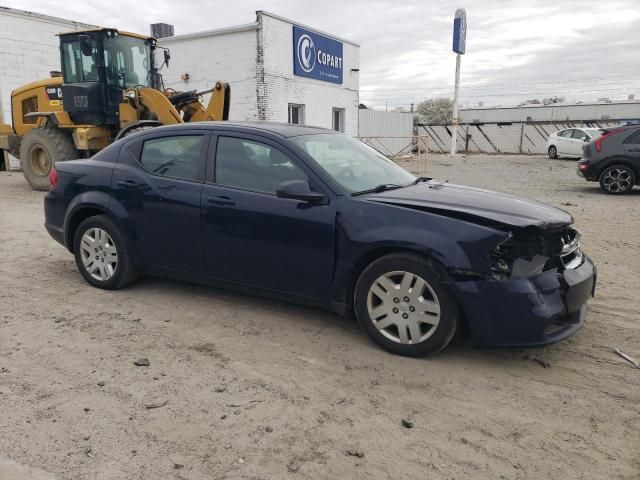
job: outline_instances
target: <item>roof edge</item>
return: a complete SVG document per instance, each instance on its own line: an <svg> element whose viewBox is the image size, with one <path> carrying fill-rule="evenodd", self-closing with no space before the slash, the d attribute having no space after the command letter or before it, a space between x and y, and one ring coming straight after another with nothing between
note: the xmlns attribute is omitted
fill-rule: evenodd
<svg viewBox="0 0 640 480"><path fill-rule="evenodd" d="M184 40L189 40L208 37L208 36L219 35L223 35L248 31L255 30L259 28L258 22L254 22L245 24L232 27L228 27L197 32L160 38L158 42L162 44L167 43L172 43Z"/></svg>
<svg viewBox="0 0 640 480"><path fill-rule="evenodd" d="M335 35L318 29L304 24L299 23L291 19L277 15L265 10L260 10L256 11L256 16L262 15L266 16L295 25L319 34L325 36L329 37L342 42L350 44L359 48L361 45L355 42L345 38L341 37Z"/></svg>
<svg viewBox="0 0 640 480"><path fill-rule="evenodd" d="M10 7L0 6L0 13L6 13L11 15L29 18L34 18L54 23L61 23L76 27L89 28L99 28L97 25L89 24L82 22L72 20L48 15L30 11L11 8Z"/></svg>

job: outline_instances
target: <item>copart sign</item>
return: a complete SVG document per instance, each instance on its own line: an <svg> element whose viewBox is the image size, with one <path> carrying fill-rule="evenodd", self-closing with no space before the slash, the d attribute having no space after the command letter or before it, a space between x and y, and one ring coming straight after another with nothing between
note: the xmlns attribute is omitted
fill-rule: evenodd
<svg viewBox="0 0 640 480"><path fill-rule="evenodd" d="M319 80L340 84L343 82L343 43L333 39L299 27L293 26L293 64L294 75L312 78Z"/></svg>

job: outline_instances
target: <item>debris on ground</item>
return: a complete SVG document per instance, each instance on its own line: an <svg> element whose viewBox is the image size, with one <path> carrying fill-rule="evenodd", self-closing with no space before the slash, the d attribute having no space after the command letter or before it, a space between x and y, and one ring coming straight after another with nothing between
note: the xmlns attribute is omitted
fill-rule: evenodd
<svg viewBox="0 0 640 480"><path fill-rule="evenodd" d="M173 466L173 468L177 470L177 469L181 469L184 468L184 465L179 463L174 463Z"/></svg>
<svg viewBox="0 0 640 480"><path fill-rule="evenodd" d="M147 409L151 409L160 408L168 404L168 400L166 400L159 402L143 403L143 406Z"/></svg>
<svg viewBox="0 0 640 480"><path fill-rule="evenodd" d="M133 362L135 366L150 366L150 363L148 359L146 358L141 358L137 360L136 360Z"/></svg>
<svg viewBox="0 0 640 480"><path fill-rule="evenodd" d="M402 426L409 429L414 427L415 425L414 421L409 417L407 417L402 419Z"/></svg>
<svg viewBox="0 0 640 480"><path fill-rule="evenodd" d="M97 384L97 386L103 387L106 384L105 381L99 381Z"/></svg>
<svg viewBox="0 0 640 480"><path fill-rule="evenodd" d="M615 347L614 352L637 368L640 369L640 364L633 358L623 352L619 349Z"/></svg>
<svg viewBox="0 0 640 480"><path fill-rule="evenodd" d="M533 357L535 358L531 359L540 365L544 368L550 368L551 366L551 364L547 361L539 357Z"/></svg>
<svg viewBox="0 0 640 480"><path fill-rule="evenodd" d="M300 468L298 464L294 461L291 461L287 466L288 471L292 473L296 473L299 469Z"/></svg>
<svg viewBox="0 0 640 480"><path fill-rule="evenodd" d="M461 440L462 443L466 445L472 444L471 443L471 441L464 437L462 437Z"/></svg>
<svg viewBox="0 0 640 480"><path fill-rule="evenodd" d="M365 455L363 451L361 449L357 448L349 448L346 453L351 456L354 456L359 458L363 458Z"/></svg>
<svg viewBox="0 0 640 480"><path fill-rule="evenodd" d="M269 426L267 426L266 428L265 426L265 430L268 434L269 433L273 432L273 428Z"/></svg>

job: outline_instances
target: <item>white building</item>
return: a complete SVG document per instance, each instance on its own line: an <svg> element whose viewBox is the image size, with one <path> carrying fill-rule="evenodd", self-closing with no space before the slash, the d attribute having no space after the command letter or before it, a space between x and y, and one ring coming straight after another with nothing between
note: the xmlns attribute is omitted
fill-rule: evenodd
<svg viewBox="0 0 640 480"><path fill-rule="evenodd" d="M565 103L546 105L528 105L509 107L486 107L460 108L459 123L498 123L521 122L583 122L636 120L640 119L640 101L634 100L575 104Z"/></svg>
<svg viewBox="0 0 640 480"><path fill-rule="evenodd" d="M56 34L63 32L89 28L96 28L94 26L41 14L8 8L0 6L0 115L5 123L11 123L11 91L16 88L27 83L50 76L50 71L60 71L59 40Z"/></svg>
<svg viewBox="0 0 640 480"><path fill-rule="evenodd" d="M358 131L359 45L266 12L257 12L255 22L239 26L160 39L159 44L172 50L169 68L162 71L166 87L182 90L202 90L212 87L217 80L227 81L231 87L230 119L235 120L261 120L299 123L337 129L355 136ZM10 122L11 115L10 94L16 87L49 76L51 70L60 70L58 33L68 31L96 27L77 22L26 11L0 7L0 111L4 122ZM115 28L119 25L104 25Z"/></svg>
<svg viewBox="0 0 640 480"><path fill-rule="evenodd" d="M231 85L230 120L259 120L298 123L336 129L355 136L358 132L359 45L349 41L294 22L264 11L259 11L255 22L234 27L164 38L158 44L171 49L170 67L163 71L165 86L180 90L203 90L213 86L216 80L223 80Z"/></svg>

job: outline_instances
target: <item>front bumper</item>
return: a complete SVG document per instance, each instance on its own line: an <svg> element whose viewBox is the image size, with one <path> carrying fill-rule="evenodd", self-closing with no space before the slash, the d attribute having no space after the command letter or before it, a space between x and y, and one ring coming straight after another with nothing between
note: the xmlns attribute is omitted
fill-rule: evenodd
<svg viewBox="0 0 640 480"><path fill-rule="evenodd" d="M496 280L468 281L457 282L452 284L468 320L473 343L481 347L532 347L548 345L559 341L571 335L581 328L585 321L588 298L594 294L597 274L597 270L590 258L585 255L582 265L574 269L561 271L553 270L523 279L500 281Z"/></svg>

